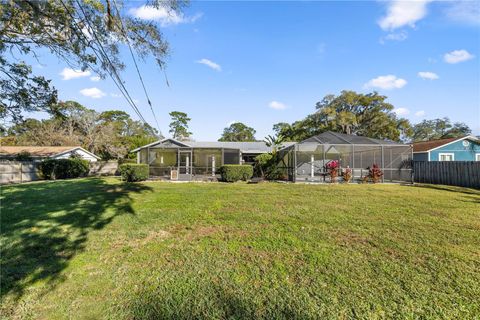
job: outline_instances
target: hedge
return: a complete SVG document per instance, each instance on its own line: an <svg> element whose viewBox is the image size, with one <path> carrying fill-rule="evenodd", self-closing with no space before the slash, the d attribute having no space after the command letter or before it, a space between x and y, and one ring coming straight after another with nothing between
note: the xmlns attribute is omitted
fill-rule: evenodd
<svg viewBox="0 0 480 320"><path fill-rule="evenodd" d="M242 180L245 181L249 180L253 175L253 167L250 165L223 165L222 167L221 165L219 172L220 172L222 181L230 182L234 182Z"/></svg>
<svg viewBox="0 0 480 320"><path fill-rule="evenodd" d="M149 177L149 166L146 164L140 164L124 163L119 166L119 171L122 177L122 179L128 182L144 181L145 180Z"/></svg>
<svg viewBox="0 0 480 320"><path fill-rule="evenodd" d="M90 163L86 160L75 158L68 159L47 159L43 161L39 164L39 169L42 176L47 180L52 179L62 179L75 178L87 175L89 171L89 167Z"/></svg>

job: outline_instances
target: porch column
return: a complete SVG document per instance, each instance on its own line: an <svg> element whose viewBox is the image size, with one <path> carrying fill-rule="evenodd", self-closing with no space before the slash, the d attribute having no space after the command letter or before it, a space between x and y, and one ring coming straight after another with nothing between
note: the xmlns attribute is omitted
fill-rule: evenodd
<svg viewBox="0 0 480 320"><path fill-rule="evenodd" d="M186 159L186 174L189 174L190 172L189 160L189 156L187 154Z"/></svg>
<svg viewBox="0 0 480 320"><path fill-rule="evenodd" d="M142 163L140 162L140 158L141 154L140 151L137 151L137 164L138 164Z"/></svg>
<svg viewBox="0 0 480 320"><path fill-rule="evenodd" d="M314 159L315 161L314 156L315 155L311 155L311 176L313 179L314 175Z"/></svg>
<svg viewBox="0 0 480 320"><path fill-rule="evenodd" d="M215 176L215 157L216 156L212 155L212 176Z"/></svg>

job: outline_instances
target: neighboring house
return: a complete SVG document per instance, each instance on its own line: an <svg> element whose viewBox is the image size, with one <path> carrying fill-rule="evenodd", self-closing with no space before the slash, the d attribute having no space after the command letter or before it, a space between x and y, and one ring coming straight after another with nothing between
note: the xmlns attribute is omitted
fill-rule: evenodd
<svg viewBox="0 0 480 320"><path fill-rule="evenodd" d="M413 160L416 161L480 161L480 140L474 136L466 136L459 138L451 138L421 142L413 143Z"/></svg>
<svg viewBox="0 0 480 320"><path fill-rule="evenodd" d="M54 159L60 159L69 158L73 156L76 156L89 161L95 162L101 158L92 153L78 146L0 146L0 159L5 160L14 160L20 154L27 154L34 160L41 160L49 158Z"/></svg>

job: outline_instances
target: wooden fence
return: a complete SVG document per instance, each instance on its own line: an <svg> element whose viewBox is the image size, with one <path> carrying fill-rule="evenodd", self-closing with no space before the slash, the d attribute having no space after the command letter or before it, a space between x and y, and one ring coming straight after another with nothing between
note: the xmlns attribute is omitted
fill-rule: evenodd
<svg viewBox="0 0 480 320"><path fill-rule="evenodd" d="M0 184L17 183L27 182L41 180L42 178L38 171L38 166L39 162L11 161L0 161ZM115 175L118 169L118 161L98 161L96 162L91 162L89 174L90 176L99 175Z"/></svg>
<svg viewBox="0 0 480 320"><path fill-rule="evenodd" d="M450 185L457 186L475 188L480 188L480 162L470 161L440 161L436 162L416 161L414 164L414 182L425 183Z"/></svg>

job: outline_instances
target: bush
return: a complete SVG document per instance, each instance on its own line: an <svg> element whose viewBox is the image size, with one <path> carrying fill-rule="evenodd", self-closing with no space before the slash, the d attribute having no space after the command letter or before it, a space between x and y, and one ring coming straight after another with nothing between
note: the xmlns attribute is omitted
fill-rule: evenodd
<svg viewBox="0 0 480 320"><path fill-rule="evenodd" d="M329 175L331 179L330 181L333 183L336 182L338 176L339 162L336 160L332 160L326 164L326 167Z"/></svg>
<svg viewBox="0 0 480 320"><path fill-rule="evenodd" d="M372 167L367 167L368 171L369 169L368 178L374 183L379 183L383 175L383 173L380 168L377 164L373 164Z"/></svg>
<svg viewBox="0 0 480 320"><path fill-rule="evenodd" d="M278 153L274 154L271 153L259 154L255 159L255 166L254 170L256 175L268 180L286 180L288 177L287 173L285 169L279 165L280 160L278 156Z"/></svg>
<svg viewBox="0 0 480 320"><path fill-rule="evenodd" d="M69 159L48 159L41 162L39 166L39 169L43 177L48 180L53 179L62 179L75 178L88 175L90 163L86 160L75 158L71 158Z"/></svg>
<svg viewBox="0 0 480 320"><path fill-rule="evenodd" d="M147 179L149 175L149 166L146 164L140 164L124 163L119 166L119 171L121 175L123 180L130 182L143 181Z"/></svg>
<svg viewBox="0 0 480 320"><path fill-rule="evenodd" d="M249 180L253 175L253 167L250 165L225 165L220 167L220 171L221 177L222 180L228 182L234 182L242 180L245 181Z"/></svg>
<svg viewBox="0 0 480 320"><path fill-rule="evenodd" d="M28 151L21 151L21 152L17 154L14 160L19 161L32 161L33 159L31 155Z"/></svg>
<svg viewBox="0 0 480 320"><path fill-rule="evenodd" d="M352 178L352 169L348 167L342 172L343 181L346 183L349 183Z"/></svg>

